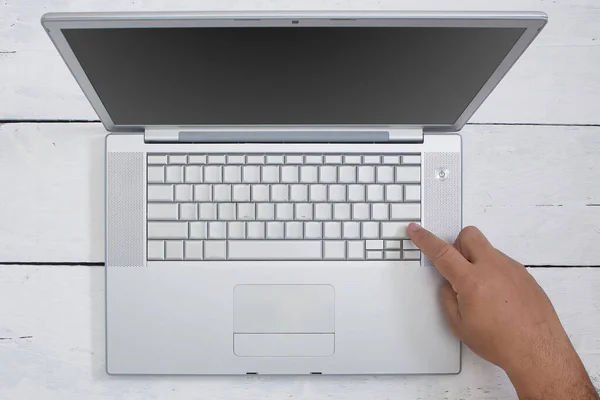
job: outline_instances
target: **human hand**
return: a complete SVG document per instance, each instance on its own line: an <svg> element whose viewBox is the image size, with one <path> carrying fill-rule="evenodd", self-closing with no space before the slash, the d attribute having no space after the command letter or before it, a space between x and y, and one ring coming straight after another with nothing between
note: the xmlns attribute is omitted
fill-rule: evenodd
<svg viewBox="0 0 600 400"><path fill-rule="evenodd" d="M515 386L520 398L569 398L596 399L596 393L548 297L523 265L494 248L477 228L469 227L462 230L453 246L416 224L410 224L409 229L410 238L432 262L449 283L442 287L441 300L449 325L455 335L478 355L504 369ZM581 390L583 395L573 396Z"/></svg>

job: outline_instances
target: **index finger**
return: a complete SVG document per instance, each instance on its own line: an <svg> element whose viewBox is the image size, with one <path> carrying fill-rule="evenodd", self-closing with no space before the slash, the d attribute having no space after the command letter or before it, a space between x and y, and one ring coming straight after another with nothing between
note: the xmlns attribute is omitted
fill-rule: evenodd
<svg viewBox="0 0 600 400"><path fill-rule="evenodd" d="M412 223L408 228L409 235L412 241L435 266L438 270L450 283L456 290L470 275L473 265L463 257L458 250L448 243L427 230L416 224Z"/></svg>

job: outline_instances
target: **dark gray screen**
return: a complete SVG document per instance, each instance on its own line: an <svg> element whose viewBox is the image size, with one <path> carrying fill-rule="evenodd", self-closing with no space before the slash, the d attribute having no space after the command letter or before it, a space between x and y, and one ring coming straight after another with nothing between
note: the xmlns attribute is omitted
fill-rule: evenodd
<svg viewBox="0 0 600 400"><path fill-rule="evenodd" d="M496 69L525 30L520 28L491 28L284 27L280 28L169 28L65 29L64 35L113 121L117 125L292 124L453 124Z"/></svg>

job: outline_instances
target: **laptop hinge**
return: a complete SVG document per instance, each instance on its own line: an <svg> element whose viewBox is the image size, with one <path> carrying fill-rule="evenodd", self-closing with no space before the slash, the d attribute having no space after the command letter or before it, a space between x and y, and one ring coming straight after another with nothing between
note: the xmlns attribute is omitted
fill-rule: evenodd
<svg viewBox="0 0 600 400"><path fill-rule="evenodd" d="M145 142L150 143L386 143L390 142L405 143L423 143L423 128L411 128L383 126L365 127L278 127L274 126L264 127L241 127L236 127L162 128L146 128L145 133Z"/></svg>

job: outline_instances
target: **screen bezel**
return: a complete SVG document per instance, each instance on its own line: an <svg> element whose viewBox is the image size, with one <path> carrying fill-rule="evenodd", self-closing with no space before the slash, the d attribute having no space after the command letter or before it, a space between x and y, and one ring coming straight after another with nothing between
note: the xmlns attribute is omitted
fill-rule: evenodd
<svg viewBox="0 0 600 400"><path fill-rule="evenodd" d="M45 14L42 18L42 24L79 85L108 131L115 132L138 132L148 128L168 129L173 128L190 128L190 126L124 125L118 125L114 123L62 33L62 29L142 28L185 27L288 27L295 30L304 27L477 27L519 28L526 30L470 103L453 124L393 125L388 124L374 125L350 125L346 127L370 129L386 129L414 128L437 132L456 132L462 128L535 38L547 22L547 16L540 12L460 12L326 12L265 13L255 12L221 13L214 12L200 13L168 13L158 12L156 13L55 13ZM321 128L344 127L344 125L301 125L306 128ZM213 126L220 129L225 127L238 128L256 128L256 125ZM278 125L279 130L291 127ZM274 125L264 124L265 127L273 128ZM210 127L205 125L195 125L204 128Z"/></svg>

